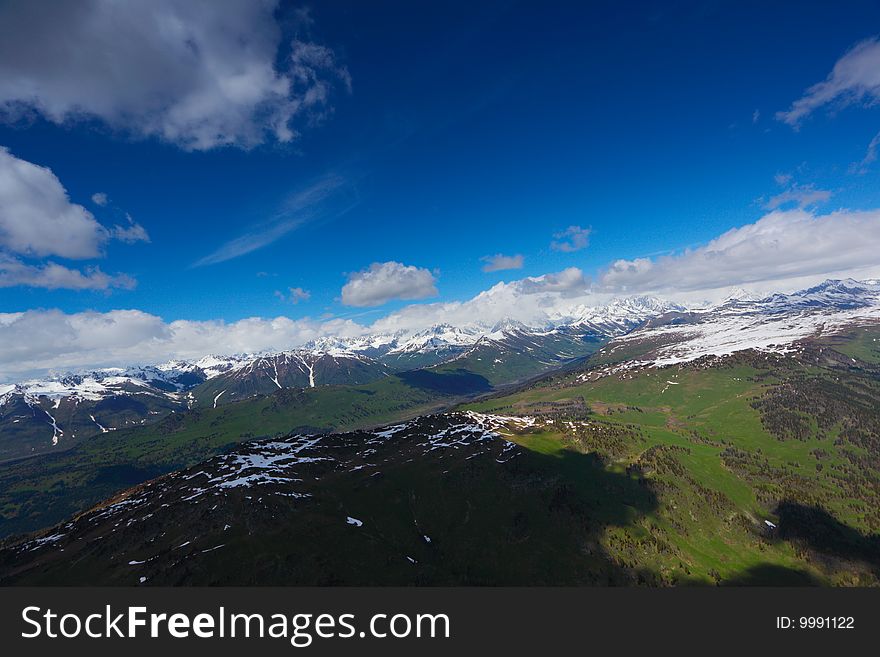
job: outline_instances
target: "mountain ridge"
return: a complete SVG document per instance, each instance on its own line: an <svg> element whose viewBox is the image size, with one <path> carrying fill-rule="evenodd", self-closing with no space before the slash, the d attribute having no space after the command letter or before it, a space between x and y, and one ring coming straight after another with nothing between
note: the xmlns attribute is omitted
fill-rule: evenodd
<svg viewBox="0 0 880 657"><path fill-rule="evenodd" d="M5 450L0 443L0 458L49 449L103 432L153 422L170 413L220 405L282 389L370 383L392 373L429 368L458 368L482 376L493 386L522 380L587 356L607 340L612 343L604 355L611 363L619 353L630 367L668 364L750 348L769 350L790 348L793 343L819 331L831 332L846 324L880 315L880 282L830 279L818 285L788 294L775 293L758 299L739 290L713 306L692 309L651 296L618 297L600 306L574 306L565 313L531 325L510 319L483 325L477 321L461 327L446 322L418 331L401 331L353 337L321 337L294 349L256 354L207 355L193 361L173 360L158 364L75 372L0 386L0 435L19 446Z"/></svg>

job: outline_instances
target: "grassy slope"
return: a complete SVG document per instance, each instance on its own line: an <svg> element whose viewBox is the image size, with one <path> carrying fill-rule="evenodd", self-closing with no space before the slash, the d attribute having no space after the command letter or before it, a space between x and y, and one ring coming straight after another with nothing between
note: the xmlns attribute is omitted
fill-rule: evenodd
<svg viewBox="0 0 880 657"><path fill-rule="evenodd" d="M780 440L764 430L760 413L750 404L788 373L754 364L708 369L693 367L646 371L580 383L573 374L509 396L467 405L474 410L505 413L554 413L557 425L565 416L591 409L593 430L566 429L543 442L543 451L562 450L578 443L582 450L595 451L619 471L638 469L648 475L659 494L659 506L632 525L610 529L603 537L605 548L623 562L641 563L660 573L665 581L749 581L750 573L776 574L781 582L810 578L843 583L859 577L850 573L835 573L815 567L789 542L768 540L763 520L779 521L772 513L777 501L800 496L805 503L820 503L844 524L870 532L865 503L877 505L877 489L862 489L863 497L854 504L849 491L838 484L841 473L853 475L844 451L853 447L835 444L836 434L815 432L805 440ZM621 441L607 436L614 428L634 431L634 436ZM731 458L731 448L756 460L743 465ZM816 450L824 450L823 468L818 472ZM817 376L832 376L826 372L813 372Z"/></svg>
<svg viewBox="0 0 880 657"><path fill-rule="evenodd" d="M870 326L868 327L859 327L844 335L832 337L825 340L827 344L846 356L877 365L880 364L880 329Z"/></svg>

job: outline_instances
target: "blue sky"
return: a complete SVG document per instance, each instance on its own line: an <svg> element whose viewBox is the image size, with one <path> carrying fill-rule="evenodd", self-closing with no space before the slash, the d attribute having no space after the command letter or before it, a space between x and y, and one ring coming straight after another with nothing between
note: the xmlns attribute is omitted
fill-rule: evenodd
<svg viewBox="0 0 880 657"><path fill-rule="evenodd" d="M77 291L11 282L0 290L0 313L56 309L64 315L130 309L171 320L234 322L247 317L348 318L364 325L416 302L468 300L491 286L577 267L586 282L610 292L641 291L644 283L613 285L602 276L616 260L652 259L699 248L733 228L752 225L772 210L770 198L786 193L812 217L835 211L876 210L879 167L861 163L880 127L876 90L858 80L823 99L809 100L804 116L785 115L851 48L880 34L880 6L872 2L849 2L845 11L829 3L678 2L661 9L654 3L370 3L342 2L282 5L272 12L245 11L239 24L266 54L264 63L302 85L283 102L319 93L321 99L294 112L272 95L272 116L246 106L243 115L209 107L195 118L234 135L226 146L178 119L175 93L202 73L198 61L217 34L202 34L191 78L171 79L139 67L138 40L116 60L129 89L104 81L98 64L64 62L64 47L39 44L73 21L69 16L30 16L25 3L11 2L2 11L7 46L0 47L0 70L19 77L0 87L0 143L13 158L50 169L70 198L109 231L96 256L70 258L6 245L6 256L21 266L43 267L49 261L71 269L126 276L126 284ZM375 264L394 263L416 270L380 270L392 284L388 295L344 296L342 286ZM150 114L126 115L121 93L161 99ZM522 256L522 268L485 272L486 256ZM715 288L751 282L772 286L774 275L763 272L747 280L718 280ZM117 239L112 227L142 229L149 239ZM265 127L280 115L296 137ZM73 48L89 34L73 29L65 37ZM71 13L97 11L88 3L71 3ZM65 83L89 90L85 102ZM105 34L104 51L123 43ZM103 207L90 200L99 191L109 199ZM657 289L673 295L676 287L667 281ZM184 14L212 11L195 3ZM176 12L170 0L154 10ZM151 37L140 35L148 58ZM409 282L394 288L398 273ZM812 277L828 272L798 269Z"/></svg>

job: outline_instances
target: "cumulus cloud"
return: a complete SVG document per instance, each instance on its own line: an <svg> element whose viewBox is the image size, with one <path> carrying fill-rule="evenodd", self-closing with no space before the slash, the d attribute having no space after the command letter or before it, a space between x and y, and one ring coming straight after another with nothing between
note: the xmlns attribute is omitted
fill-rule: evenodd
<svg viewBox="0 0 880 657"><path fill-rule="evenodd" d="M528 277L515 283L515 288L523 294L537 294L550 292L557 293L567 296L571 295L578 296L583 294L588 285L583 273L579 268L571 267L557 273L550 273L535 277Z"/></svg>
<svg viewBox="0 0 880 657"><path fill-rule="evenodd" d="M880 210L858 211L841 210L822 215L802 209L772 211L754 223L730 230L701 247L670 256L615 261L601 276L598 282L603 290L616 293L649 292L679 293L700 290L709 290L753 283L763 283L766 289L780 288L787 280L821 279L849 272L856 276L867 271L876 272L879 266L877 255L880 251Z"/></svg>
<svg viewBox="0 0 880 657"><path fill-rule="evenodd" d="M387 332L420 330L435 324L446 322L464 324L479 322L488 326L505 319L512 319L528 323L541 324L549 319L568 315L574 306L585 303L600 303L610 298L609 294L594 294L582 271L576 268L570 268L560 272L503 283L499 283L467 300L409 305L374 322L368 330L372 332Z"/></svg>
<svg viewBox="0 0 880 657"><path fill-rule="evenodd" d="M88 259L102 256L105 244L113 239L128 243L150 240L146 230L128 216L128 225L105 228L86 208L71 201L64 186L51 170L16 157L0 146L0 286L7 287L20 285L50 289L103 290L114 288L132 289L135 281L126 275L108 275L95 266L81 271L51 262L27 264L18 257L39 258L54 256L71 259Z"/></svg>
<svg viewBox="0 0 880 657"><path fill-rule="evenodd" d="M802 97L795 101L788 110L778 112L776 118L796 128L800 125L801 121L816 110L827 105L842 107L856 103L873 104L880 101L880 38L875 37L859 42L839 59L825 80L808 88Z"/></svg>
<svg viewBox="0 0 880 657"><path fill-rule="evenodd" d="M765 204L765 208L769 210L773 210L787 206L791 206L803 209L807 207L828 201L832 195L830 191L815 188L813 185L799 185L795 184L785 190L771 197Z"/></svg>
<svg viewBox="0 0 880 657"><path fill-rule="evenodd" d="M554 241L551 242L551 249L562 252L573 252L581 250L587 247L589 243L589 236L591 232L591 228L585 228L573 225L561 232L554 234Z"/></svg>
<svg viewBox="0 0 880 657"><path fill-rule="evenodd" d="M124 226L116 225L111 228L109 232L110 236L115 239L123 242L129 244L137 242L150 242L149 236L146 230L141 225L137 223L129 216L126 216L128 223Z"/></svg>
<svg viewBox="0 0 880 657"><path fill-rule="evenodd" d="M153 0L149 2L126 3L91 0L70 0L53 6L51 12L27 0L9 0L0 5L0 24L4 28L0 46L0 108L10 121L33 112L56 124L95 119L135 137L155 137L188 150L206 150L221 146L251 148L271 138L287 143L297 136L296 122L316 120L331 111L330 96L335 83L350 89L352 79L330 49L303 39L285 43L277 17L278 0L225 0L219 12L214 0Z"/></svg>
<svg viewBox="0 0 880 657"><path fill-rule="evenodd" d="M124 274L108 275L96 267L90 267L83 271L69 268L53 262L37 265L26 264L17 259L0 254L0 288L22 286L51 289L90 290L107 290L115 288L133 289L137 283L132 278Z"/></svg>
<svg viewBox="0 0 880 657"><path fill-rule="evenodd" d="M101 256L104 244L111 239L118 239L125 242L148 241L148 236L144 228L130 219L128 226L108 229L101 225L87 209L71 201L65 188L55 174L49 169L15 157L5 147L0 147L0 247L10 252L32 257L56 256L73 259L87 259Z"/></svg>
<svg viewBox="0 0 880 657"><path fill-rule="evenodd" d="M107 205L109 201L108 194L101 192L97 192L92 195L91 199L93 203L101 207L103 207Z"/></svg>
<svg viewBox="0 0 880 657"><path fill-rule="evenodd" d="M15 157L6 148L0 147L0 247L18 254L37 257L53 255L75 259L93 258L101 255L102 247L109 237L108 231L82 206L71 202L63 185L51 170Z"/></svg>
<svg viewBox="0 0 880 657"><path fill-rule="evenodd" d="M275 296L282 301L291 303L295 305L302 301L308 301L311 297L311 293L308 291L300 287L290 287L287 293L275 290Z"/></svg>
<svg viewBox="0 0 880 657"><path fill-rule="evenodd" d="M287 349L323 335L360 335L364 329L350 321L336 320L321 322L308 319L293 320L285 317L243 319L236 322L178 320L167 323L157 316L137 310L116 310L104 313L90 312L67 314L57 310L34 310L21 313L0 314L0 380L14 380L22 376L49 370L60 371L83 368L155 363L174 358L195 359L210 353L225 354Z"/></svg>
<svg viewBox="0 0 880 657"><path fill-rule="evenodd" d="M492 256L485 256L480 259L485 263L481 270L485 272L492 272L506 270L522 269L524 260L522 255L517 255L509 256L501 254L497 254Z"/></svg>
<svg viewBox="0 0 880 657"><path fill-rule="evenodd" d="M348 282L342 287L342 303L349 306L364 307L382 305L392 300L412 300L437 296L436 280L432 272L426 269L405 265L398 262L372 263L369 268L349 275Z"/></svg>

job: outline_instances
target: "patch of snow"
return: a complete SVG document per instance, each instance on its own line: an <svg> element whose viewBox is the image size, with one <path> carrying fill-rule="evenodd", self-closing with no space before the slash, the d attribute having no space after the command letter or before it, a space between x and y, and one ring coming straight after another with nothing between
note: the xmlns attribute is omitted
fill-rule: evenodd
<svg viewBox="0 0 880 657"><path fill-rule="evenodd" d="M221 396L226 392L225 388L224 390L217 394L213 399L213 408L217 408L218 401Z"/></svg>

